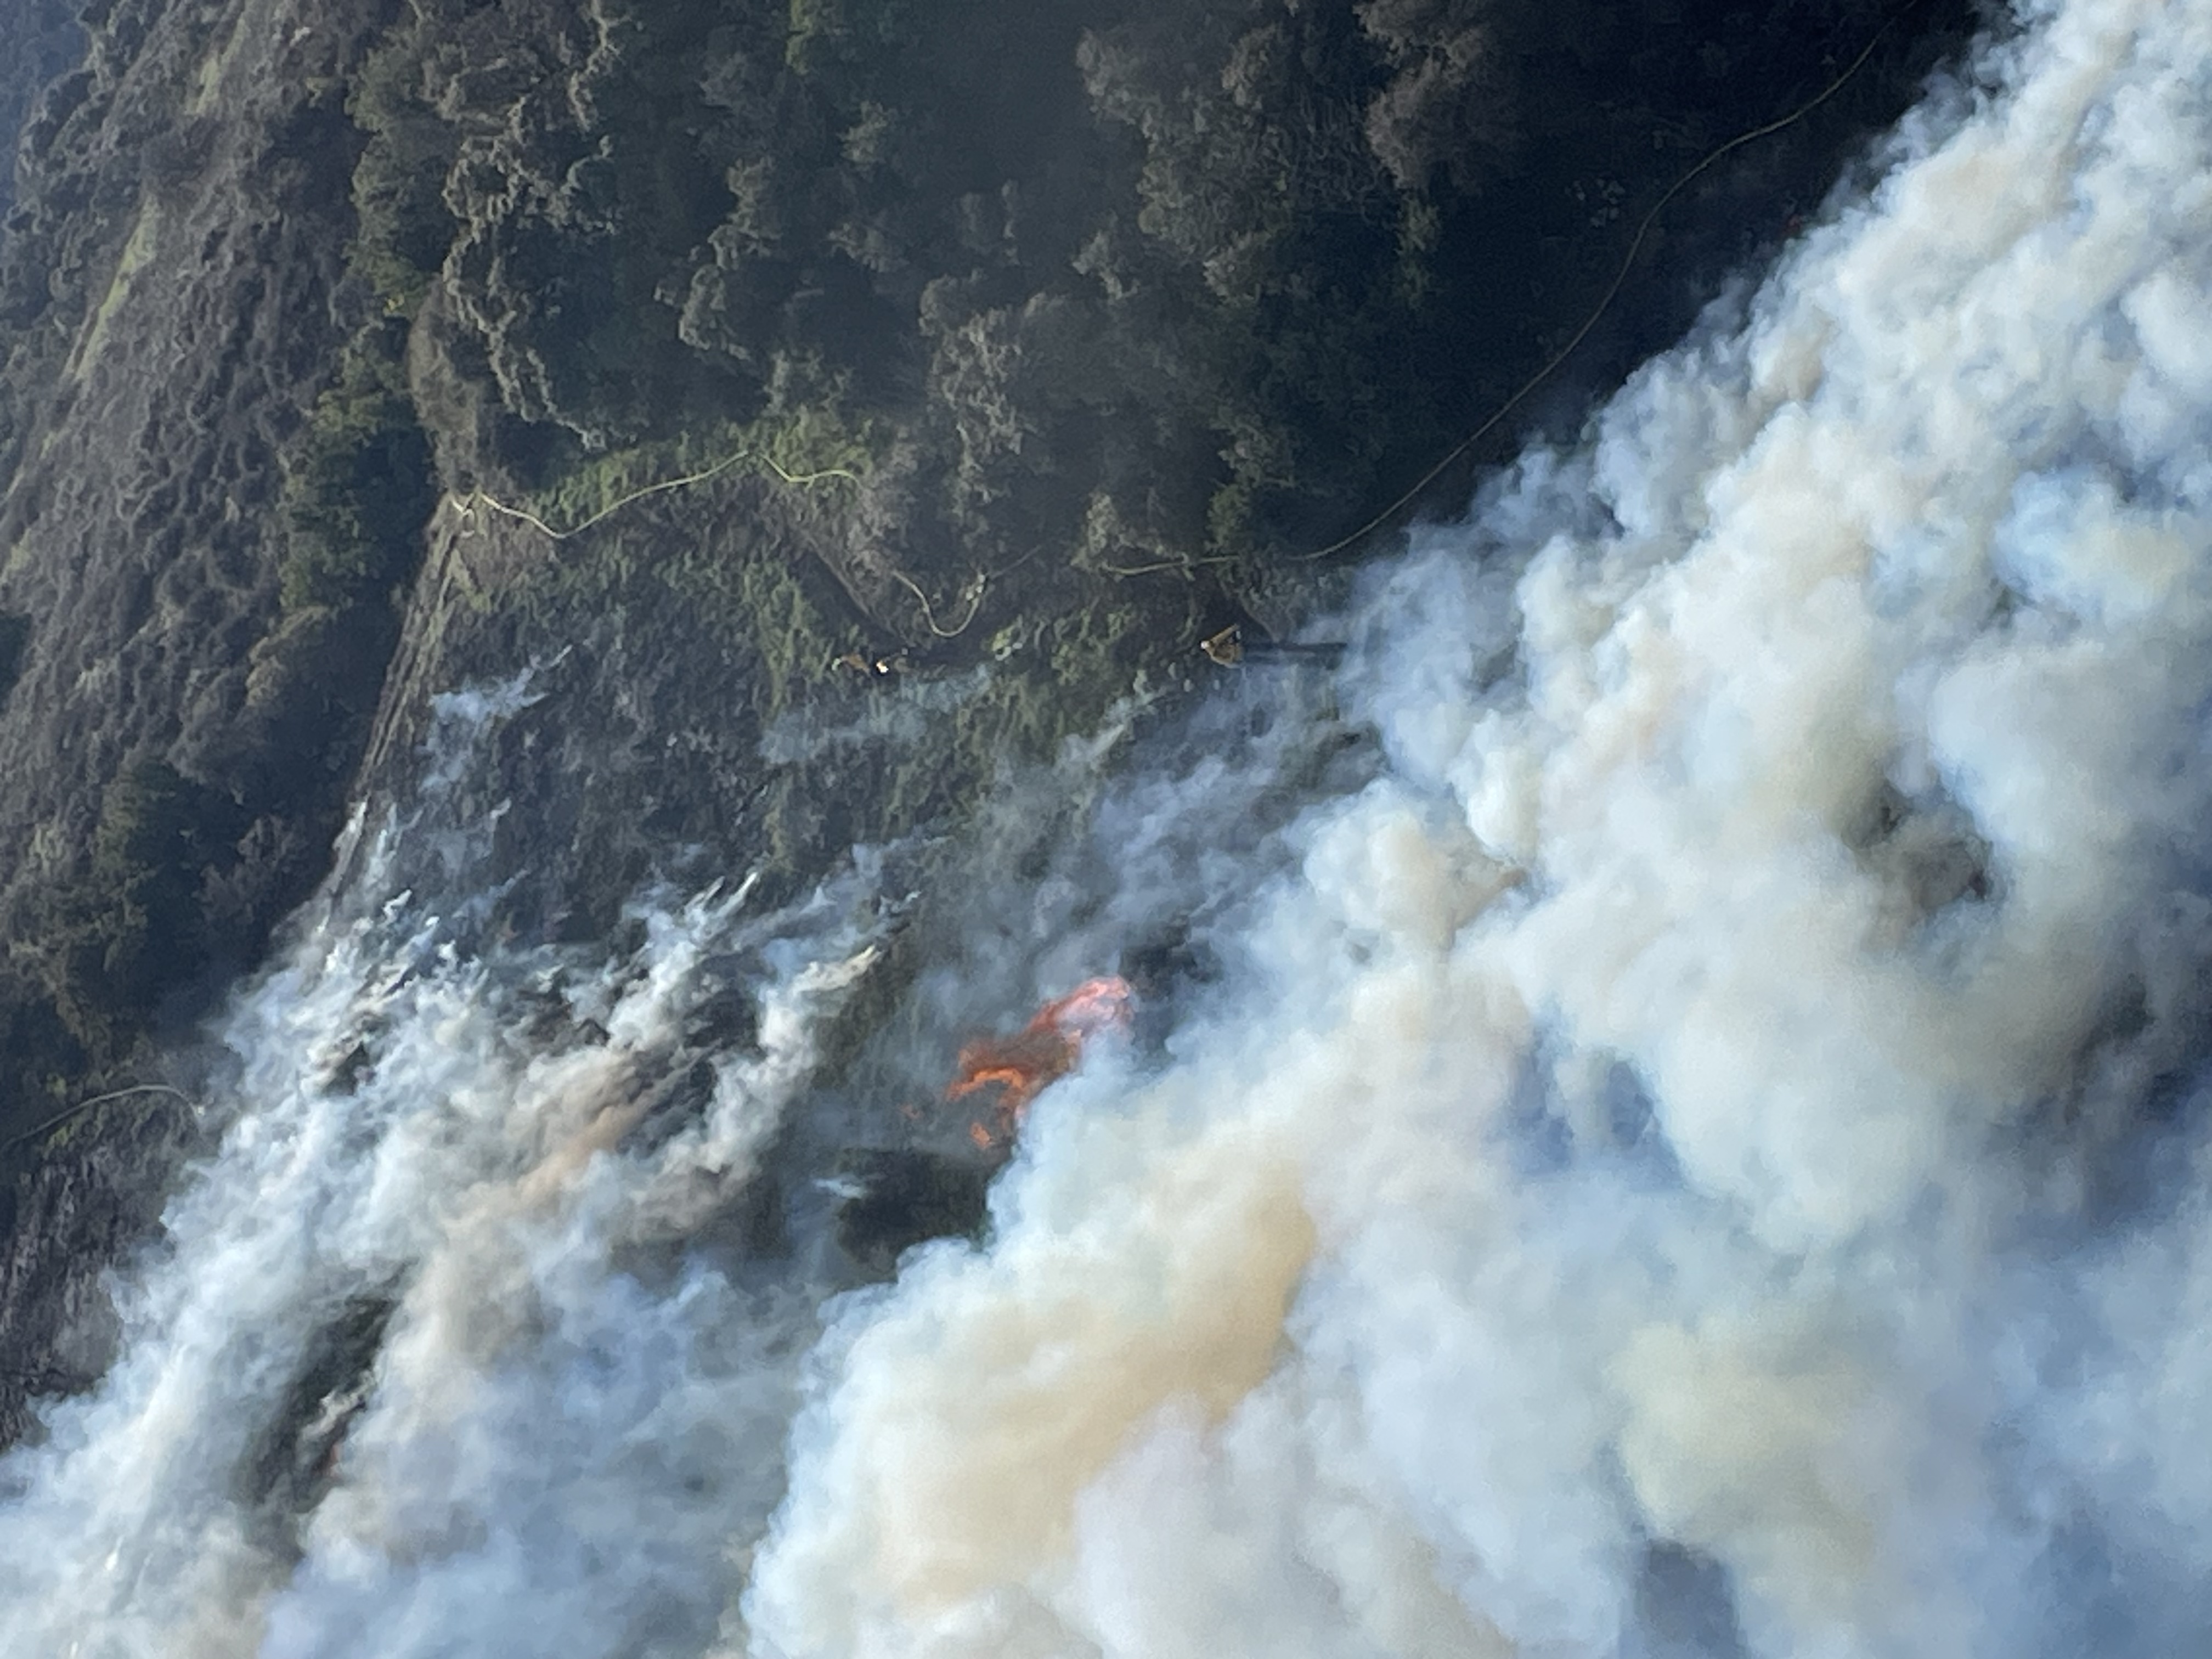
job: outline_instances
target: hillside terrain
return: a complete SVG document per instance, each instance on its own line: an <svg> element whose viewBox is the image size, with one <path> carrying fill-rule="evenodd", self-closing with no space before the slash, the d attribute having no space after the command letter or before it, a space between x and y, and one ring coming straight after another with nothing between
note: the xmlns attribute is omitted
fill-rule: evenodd
<svg viewBox="0 0 2212 1659"><path fill-rule="evenodd" d="M1817 0L1629 7L1513 0L791 0L789 6L441 0L88 0L79 21L16 0L0 106L22 129L0 274L0 1131L9 1163L0 1238L0 1434L20 1430L21 1400L97 1365L59 1335L85 1328L97 1269L143 1227L192 1115L176 1096L137 1095L71 1116L84 1098L166 1075L163 1055L320 880L350 802L404 803L432 693L537 664L545 699L469 786L498 808L509 925L526 938L598 938L642 883L759 867L772 890L797 891L865 844L915 839L959 821L997 780L1124 708L1170 707L1214 671L1195 647L1224 626L1285 634L1314 614L1368 538L1414 510L1453 511L1475 474L1687 325L1727 276L1779 243L1977 21L1956 3ZM1481 445L1462 441L1574 341L1578 349ZM1650 211L1730 138L1782 123L1699 174L1655 222Z"/></svg>
<svg viewBox="0 0 2212 1659"><path fill-rule="evenodd" d="M74 9L64 0L10 0L0 9L0 130L12 135L21 132L32 107L45 88L76 64L83 52L84 37L76 22ZM15 179L12 168L0 168L0 215L12 204Z"/></svg>

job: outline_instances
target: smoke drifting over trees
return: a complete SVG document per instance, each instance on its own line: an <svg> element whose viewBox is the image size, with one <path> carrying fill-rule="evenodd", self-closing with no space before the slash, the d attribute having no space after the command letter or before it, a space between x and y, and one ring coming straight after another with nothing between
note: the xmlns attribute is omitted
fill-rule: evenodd
<svg viewBox="0 0 2212 1659"><path fill-rule="evenodd" d="M1942 85L1765 278L1636 374L1573 441L1533 447L1450 521L1366 568L1338 617L1341 672L1261 689L1256 673L1006 778L962 837L873 849L785 906L750 877L638 898L613 941L518 938L498 858L511 757L587 720L555 664L433 701L408 814L368 829L283 956L223 1016L207 1160L168 1212L168 1249L124 1282L113 1367L0 1469L0 1636L9 1652L332 1659L1000 1659L1008 1655L1705 1659L2167 1659L2212 1631L2211 1370L2212 1170L2212 5L2067 0ZM921 1166L846 1156L872 1126L957 1144L965 1114L929 1121L960 1043L1043 1004L1045 1025L967 1057L1042 1081L989 1192L924 1181L857 1242L838 1223ZM788 717L753 757L876 752L975 716L994 682L981 665L883 690L846 724ZM152 911L173 904L182 780L133 772L96 847ZM1066 319L1010 290L999 321L943 309L931 374L1012 385L1020 342ZM1032 428L979 418L942 465L981 497ZM807 74L830 74L876 15L823 7L785 45ZM887 1263L883 1240L923 1212L945 1234ZM1102 1017L1086 1046L1051 1024L1073 991ZM1133 102L1177 144L1201 129ZM1246 212L1206 246L1267 229Z"/></svg>
<svg viewBox="0 0 2212 1659"><path fill-rule="evenodd" d="M100 1659L2168 1659L2212 1632L2212 2L2050 0L1982 41L1826 194L1872 109L1894 107L1959 19L1783 3L1739 12L1460 0L793 0L786 6L102 4L87 66L38 106L0 271L9 339L0 606L0 1123L31 1171L0 1197L0 1652ZM1864 76L1696 198L1582 374L1673 341L1587 412L1570 386L1522 455L1325 591L1304 555L1368 520L1580 325L1652 200L1729 136L1801 108L1873 42ZM355 799L335 872L164 1085L58 1120L85 1078L148 1062L149 1024L260 951ZM100 1196L183 1169L152 1249L88 1289L138 1217ZM1775 254L1679 334L1702 278Z"/></svg>
<svg viewBox="0 0 2212 1659"><path fill-rule="evenodd" d="M21 787L0 809L0 1116L24 1123L131 1064L159 1008L207 990L194 964L249 961L322 872L404 623L452 596L410 592L433 507L478 491L573 526L643 484L743 459L667 531L566 544L558 573L503 555L486 606L542 615L595 591L696 607L714 589L722 637L756 653L763 721L799 712L836 659L998 667L992 711L927 786L858 811L854 834L887 836L958 816L1004 758L1037 759L1229 622L1287 627L1324 592L1305 554L1368 522L1549 356L1605 290L1639 211L1717 142L1803 104L1870 40L1878 50L1834 100L1705 180L1547 411L1551 418L1686 322L1716 279L1781 234L1966 25L1957 6L1784 0L1742 11L1449 0L797 1L790 6L291 0L246 11L124 0L86 10L85 58L40 94L21 133L20 195L0 242L0 453L12 459L0 644L0 748ZM93 854L110 787L143 765L168 767L198 808L189 901L158 908L138 970L110 975L91 940L133 926L130 883ZM25 0L9 87L49 67L71 28ZM707 570L695 551L732 513L776 526L751 556ZM773 834L787 880L811 871L808 821L837 816L799 804ZM810 481L739 500L739 478Z"/></svg>

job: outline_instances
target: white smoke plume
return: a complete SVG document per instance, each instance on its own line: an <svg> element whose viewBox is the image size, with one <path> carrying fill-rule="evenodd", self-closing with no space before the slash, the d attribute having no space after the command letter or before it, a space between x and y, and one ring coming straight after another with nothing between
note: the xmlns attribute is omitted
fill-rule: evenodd
<svg viewBox="0 0 2212 1659"><path fill-rule="evenodd" d="M868 967L872 922L847 898L756 918L736 893L647 908L637 949L609 963L499 951L410 898L328 915L232 1013L228 1132L169 1215L166 1251L121 1285L123 1353L109 1379L0 1464L0 1651L83 1659L891 1659L891 1656L1902 1659L2196 1652L2212 1633L2212 1127L2204 1070L2212 1024L2212 0L2051 3L1895 137L1871 198L1839 205L1739 310L1639 374L1572 453L1534 455L1365 584L1333 723L1254 670L1174 754L1099 795L1041 884L976 895L998 929L947 939L914 994L934 1011L1061 992L1175 923L1193 969L1159 976L1170 1029L1106 1044L1036 1101L981 1244L947 1239L908 1255L895 1283L827 1301L804 1257L752 1279L682 1246L748 1180L777 1127L815 1114L812 1024ZM898 738L906 712L867 725L778 733L791 755ZM447 708L459 723L507 718L523 682ZM1270 734L1205 748L1281 698ZM754 1012L744 1033L708 1018L734 988ZM462 867L464 831L411 831ZM347 890L383 891L374 842Z"/></svg>
<svg viewBox="0 0 2212 1659"><path fill-rule="evenodd" d="M2212 6L2077 0L2046 9L1897 137L1884 184L1796 246L1739 319L1649 366L1602 414L1584 451L1528 461L1462 529L1431 532L1370 585L1343 693L1383 737L1383 775L1304 815L1283 838L1294 866L1218 916L1212 942L1249 975L1176 1033L1165 1066L1101 1064L1039 1101L983 1249L946 1243L912 1257L894 1291L841 1310L794 1443L793 1482L726 1644L752 1655L1899 1655L2178 1652L2212 1633L2209 1221L2202 1199L2212 676ZM1165 790L1152 805L1204 823L1205 792Z"/></svg>
<svg viewBox="0 0 2212 1659"><path fill-rule="evenodd" d="M532 701L521 681L440 701L441 732L425 762L429 805L410 822L364 840L340 898L308 917L284 964L243 994L217 1034L234 1056L212 1110L234 1114L215 1156L165 1216L167 1249L118 1287L123 1355L96 1393L50 1410L46 1440L0 1464L0 1652L70 1659L200 1659L344 1654L698 1653L742 1582L732 1541L763 1524L781 1487L773 1449L788 1419L819 1296L804 1280L746 1285L666 1248L744 1187L813 1066L816 1024L872 963L870 907L828 893L782 915L750 915L747 889L645 908L636 949L611 961L493 947L407 894L366 907L343 892L389 893L402 846L462 866L480 860L491 829L438 811L483 734ZM750 1013L737 1030L712 1008L736 996Z"/></svg>

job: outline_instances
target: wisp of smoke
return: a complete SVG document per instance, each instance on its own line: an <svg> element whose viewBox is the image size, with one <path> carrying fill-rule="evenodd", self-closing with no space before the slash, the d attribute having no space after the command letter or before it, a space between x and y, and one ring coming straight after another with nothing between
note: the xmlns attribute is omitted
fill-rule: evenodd
<svg viewBox="0 0 2212 1659"><path fill-rule="evenodd" d="M167 1250L118 1288L123 1353L95 1394L50 1409L46 1439L0 1467L0 1652L86 1659L200 1659L344 1654L698 1653L743 1580L732 1547L762 1526L781 1487L772 1449L787 1423L819 1294L802 1278L752 1285L666 1249L743 1188L813 1066L814 1027L872 962L865 910L828 893L782 915L750 915L747 889L644 907L635 950L608 961L486 945L467 913L441 915L395 885L403 845L439 863L480 864L492 826L441 809L484 734L532 700L523 681L441 700L420 813L364 840L337 896L309 915L281 965L240 996L217 1034L234 1056L225 1090L234 1115L218 1152L166 1214ZM735 995L750 1018L714 1017Z"/></svg>

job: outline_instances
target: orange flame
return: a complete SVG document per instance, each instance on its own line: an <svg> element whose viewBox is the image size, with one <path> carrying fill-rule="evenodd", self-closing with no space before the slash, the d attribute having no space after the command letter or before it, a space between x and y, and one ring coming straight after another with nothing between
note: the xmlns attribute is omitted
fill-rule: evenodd
<svg viewBox="0 0 2212 1659"><path fill-rule="evenodd" d="M1063 997L1047 1003L1021 1030L1008 1036L977 1039L963 1047L958 1058L958 1075L945 1092L948 1100L957 1100L995 1085L1000 1091L994 1108L995 1128L976 1121L969 1134L981 1150L989 1150L1013 1135L1031 1102L1043 1089L1076 1067L1089 1039L1103 1031L1127 1028L1132 991L1118 975L1090 979Z"/></svg>

